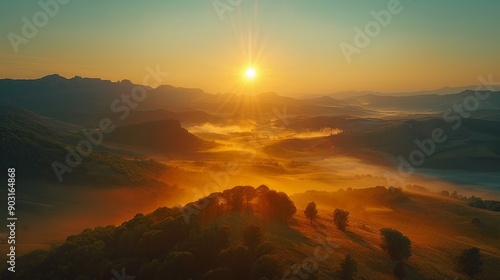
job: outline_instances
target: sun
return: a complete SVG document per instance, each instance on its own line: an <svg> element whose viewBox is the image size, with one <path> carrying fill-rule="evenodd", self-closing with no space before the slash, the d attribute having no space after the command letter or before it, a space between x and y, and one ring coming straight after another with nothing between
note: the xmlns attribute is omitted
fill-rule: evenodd
<svg viewBox="0 0 500 280"><path fill-rule="evenodd" d="M257 73L256 72L254 68L252 67L250 67L246 69L245 73L245 77L248 79L253 79L255 78Z"/></svg>

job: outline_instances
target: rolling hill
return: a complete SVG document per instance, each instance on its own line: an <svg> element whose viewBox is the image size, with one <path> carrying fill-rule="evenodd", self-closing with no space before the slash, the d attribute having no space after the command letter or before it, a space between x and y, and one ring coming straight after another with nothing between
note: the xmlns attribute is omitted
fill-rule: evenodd
<svg viewBox="0 0 500 280"><path fill-rule="evenodd" d="M0 111L1 120L0 127L1 134L0 143L0 152L2 169L15 168L20 176L20 180L35 182L37 183L28 185L38 192L44 183L59 183L58 179L53 168L53 163L58 162L62 164L67 164L67 156L70 150L76 151L78 143L86 139L83 134L56 130L44 124L40 115L23 109L1 106ZM82 157L81 164L63 175L64 184L90 185L97 186L125 186L130 185L135 186L140 185L153 187L166 185L162 182L157 180L155 174L164 172L168 167L155 161L143 160L136 160L102 146L94 146L92 153L86 157ZM29 192L29 187L24 191Z"/></svg>
<svg viewBox="0 0 500 280"><path fill-rule="evenodd" d="M388 227L398 229L410 238L412 255L402 263L408 279L438 279L449 278L470 279L459 270L455 259L463 250L474 246L480 249L483 263L482 279L496 279L500 261L500 252L498 248L499 213L473 208L456 201L440 197L408 193L395 189L380 187L332 192L309 191L291 196L293 202L283 193L277 193L262 185L256 189L248 186L239 186L221 193L216 193L180 208L161 207L149 214L140 214L118 226L97 227L67 238L66 242L47 251L39 250L18 258L19 270L13 279L111 279L115 273L140 279L216 279L220 280L243 279L292 279L301 275L310 279L335 279L339 278L340 262L348 253L358 262L357 278L375 280L390 279L396 261L381 249L380 229ZM346 209L351 212L346 232L337 229L332 221L332 211L336 208ZM318 217L310 222L301 211L309 201L317 201ZM291 218L280 221L275 219L278 209L291 209ZM470 223L473 218L479 219L480 224Z"/></svg>
<svg viewBox="0 0 500 280"><path fill-rule="evenodd" d="M309 128L314 129L321 127L339 127L347 130L346 132L325 137L312 139L287 139L268 146L265 151L273 155L287 155L287 152L306 152L314 151L318 154L332 154L332 149L336 150L333 154L344 154L364 159L379 164L386 164L395 165L399 164L398 155L408 158L413 151L421 149L415 142L429 139L435 129L442 129L447 139L442 143L435 143L435 150L425 157L425 163L422 167L434 169L442 169L463 170L485 172L495 172L497 167L500 163L500 122L487 120L473 119L462 119L461 125L454 130L453 123L446 122L442 119L430 117L406 120L349 119L345 120L334 117L318 117L303 120L291 121L288 127L298 131L302 131Z"/></svg>
<svg viewBox="0 0 500 280"><path fill-rule="evenodd" d="M134 146L143 147L164 153L170 154L175 153L184 153L203 150L210 148L215 147L215 144L211 142L205 141L195 136L182 127L179 121L175 120L159 120L161 121L156 121L120 127L118 127L110 134L105 138L108 140Z"/></svg>

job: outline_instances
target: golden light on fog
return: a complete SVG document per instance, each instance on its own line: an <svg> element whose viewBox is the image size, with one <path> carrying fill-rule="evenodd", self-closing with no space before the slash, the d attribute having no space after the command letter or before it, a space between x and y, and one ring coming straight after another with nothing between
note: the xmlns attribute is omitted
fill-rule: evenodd
<svg viewBox="0 0 500 280"><path fill-rule="evenodd" d="M255 78L257 74L254 68L252 67L250 67L246 69L245 73L245 77L248 79L253 79Z"/></svg>

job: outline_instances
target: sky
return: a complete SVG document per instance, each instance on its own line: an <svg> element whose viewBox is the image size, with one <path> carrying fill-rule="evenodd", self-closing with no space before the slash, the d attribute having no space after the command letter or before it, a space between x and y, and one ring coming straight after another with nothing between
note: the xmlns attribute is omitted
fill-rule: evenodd
<svg viewBox="0 0 500 280"><path fill-rule="evenodd" d="M500 0L471 1L451 0L434 1L430 0L376 0L372 1L350 0L268 0L264 1L238 0L63 0L17 1L0 1L0 78L36 78L55 73L68 78L75 76L94 77L116 81L127 79L139 84L147 74L146 67L159 68L170 75L162 82L179 87L200 88L211 93L254 93L272 91L285 95L325 94L342 91L408 92L478 84L478 77L492 75L495 81L500 81L500 16ZM244 74L248 67L255 67L256 77L250 80ZM39 2L50 5L50 14L41 7ZM36 32L25 32L32 23Z"/></svg>

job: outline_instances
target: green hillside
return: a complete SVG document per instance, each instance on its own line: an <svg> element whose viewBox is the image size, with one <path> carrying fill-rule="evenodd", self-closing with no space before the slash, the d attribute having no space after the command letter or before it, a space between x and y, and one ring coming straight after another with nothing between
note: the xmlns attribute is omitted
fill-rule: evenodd
<svg viewBox="0 0 500 280"><path fill-rule="evenodd" d="M330 193L309 192L293 195L293 202L286 194L274 191L263 185L257 188L240 186L214 194L180 208L162 207L149 214L140 214L118 226L97 227L67 238L65 243L48 251L36 251L19 258L16 279L111 279L116 272L140 279L204 279L228 280L233 279L295 279L302 276L306 279L341 279L340 264L347 254L357 262L357 271L353 279L391 279L394 266L399 263L381 248L382 240L381 233L383 228L392 228L400 231L411 240L410 256L401 260L407 279L470 279L458 267L456 258L464 249L479 247L483 263L481 279L494 279L500 263L500 254L497 237L500 215L494 212L476 209L455 201L438 197L404 193L398 189L380 187L354 190L349 189ZM336 228L332 218L332 210L340 207L351 212L345 232ZM302 213L306 203L316 200L319 211L314 220L310 220ZM475 217L480 223L470 223Z"/></svg>

